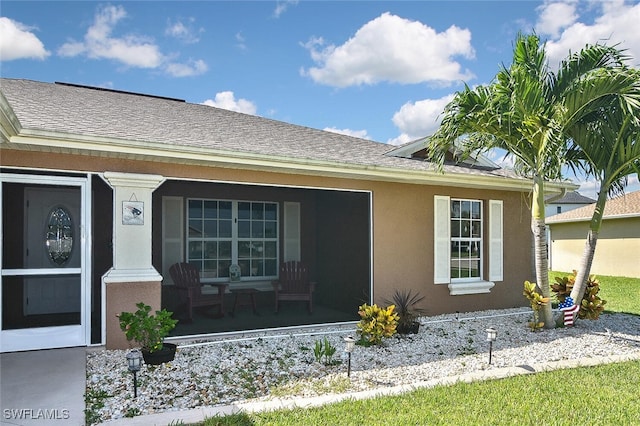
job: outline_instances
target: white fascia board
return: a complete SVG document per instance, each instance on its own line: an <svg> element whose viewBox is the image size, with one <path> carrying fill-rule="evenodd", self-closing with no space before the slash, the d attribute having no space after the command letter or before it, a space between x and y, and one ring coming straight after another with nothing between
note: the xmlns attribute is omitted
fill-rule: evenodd
<svg viewBox="0 0 640 426"><path fill-rule="evenodd" d="M21 130L21 126L10 105L2 92L0 90L0 144L9 142L10 138L19 134Z"/></svg>
<svg viewBox="0 0 640 426"><path fill-rule="evenodd" d="M271 156L210 149L205 147L179 146L105 138L62 134L57 132L37 131L24 128L20 135L11 137L9 142L19 149L37 149L47 152L74 153L95 153L101 155L111 155L120 158L142 159L175 163L206 165L211 165L228 168L258 170L292 174L315 175L367 180L377 180L417 184L450 186L466 188L493 189L512 191L529 191L533 185L529 179L476 175L465 173L441 173L435 170L419 170L401 169L382 166L340 163L310 159ZM559 188L568 184L550 184Z"/></svg>

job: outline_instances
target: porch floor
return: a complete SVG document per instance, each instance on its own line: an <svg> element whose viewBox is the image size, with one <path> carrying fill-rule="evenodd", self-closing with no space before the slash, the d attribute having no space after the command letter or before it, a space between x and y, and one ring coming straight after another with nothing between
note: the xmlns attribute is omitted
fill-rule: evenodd
<svg viewBox="0 0 640 426"><path fill-rule="evenodd" d="M309 314L307 303L298 301L293 302L280 302L279 313L275 314L275 305L272 292L260 292L255 295L256 300L257 314L254 314L250 306L238 306L234 315L230 314L233 308L235 295L226 295L225 300L225 317L217 317L217 307L207 309L199 308L194 309L192 322L181 320L170 334L170 337L264 329L292 326L333 323L351 321L355 321L359 319L356 306L352 312L345 312L314 302L313 313ZM177 306L173 317L179 319L184 318L184 311Z"/></svg>

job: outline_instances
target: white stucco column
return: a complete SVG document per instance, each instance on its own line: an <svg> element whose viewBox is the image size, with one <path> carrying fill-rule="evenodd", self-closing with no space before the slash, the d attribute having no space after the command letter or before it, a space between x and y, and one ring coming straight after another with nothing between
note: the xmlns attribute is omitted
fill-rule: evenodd
<svg viewBox="0 0 640 426"><path fill-rule="evenodd" d="M161 280L162 278L152 265L152 193L164 180L163 176L158 175L136 174L113 172L105 172L104 177L114 190L114 200L113 247L114 265L105 278L105 282L112 280L121 281L124 277L128 281L152 281Z"/></svg>
<svg viewBox="0 0 640 426"><path fill-rule="evenodd" d="M124 349L129 346L123 333L120 329L117 315L124 311L131 312L136 310L135 303L142 302L157 310L161 308L161 289L162 277L152 265L152 193L164 180L164 176L113 172L105 172L103 176L113 189L113 223L99 224L95 226L113 226L113 267L102 278L102 342L106 344L107 349Z"/></svg>

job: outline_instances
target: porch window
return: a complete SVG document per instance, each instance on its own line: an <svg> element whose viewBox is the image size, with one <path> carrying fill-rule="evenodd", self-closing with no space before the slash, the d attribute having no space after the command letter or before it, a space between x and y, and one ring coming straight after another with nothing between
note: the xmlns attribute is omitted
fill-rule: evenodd
<svg viewBox="0 0 640 426"><path fill-rule="evenodd" d="M276 277L277 273L279 240L278 235L279 225L278 204L269 202L189 199L187 211L187 261L198 266L203 281L215 281L219 279L229 279L229 265L236 264L240 267L242 278L269 279Z"/></svg>
<svg viewBox="0 0 640 426"><path fill-rule="evenodd" d="M434 196L434 284L448 284L451 295L488 293L494 285L494 281L503 280L502 225L502 200L489 200L489 209L485 212L482 200L460 199L452 199L446 196ZM488 248L489 277L485 277L483 267L486 261L484 252L485 242ZM489 228L488 241L485 241L484 229L488 223Z"/></svg>

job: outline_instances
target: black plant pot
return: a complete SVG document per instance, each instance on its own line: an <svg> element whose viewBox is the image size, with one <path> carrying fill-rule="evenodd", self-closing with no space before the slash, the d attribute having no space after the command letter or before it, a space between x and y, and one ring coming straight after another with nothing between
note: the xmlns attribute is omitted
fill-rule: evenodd
<svg viewBox="0 0 640 426"><path fill-rule="evenodd" d="M152 365L159 365L163 363L169 362L174 360L177 347L175 344L169 343L163 343L163 347L159 350L152 352L146 350L142 350L143 357L145 364Z"/></svg>
<svg viewBox="0 0 640 426"><path fill-rule="evenodd" d="M412 323L408 324L402 324L397 327L397 332L400 334L417 334L419 330L420 323L417 321L413 321Z"/></svg>

